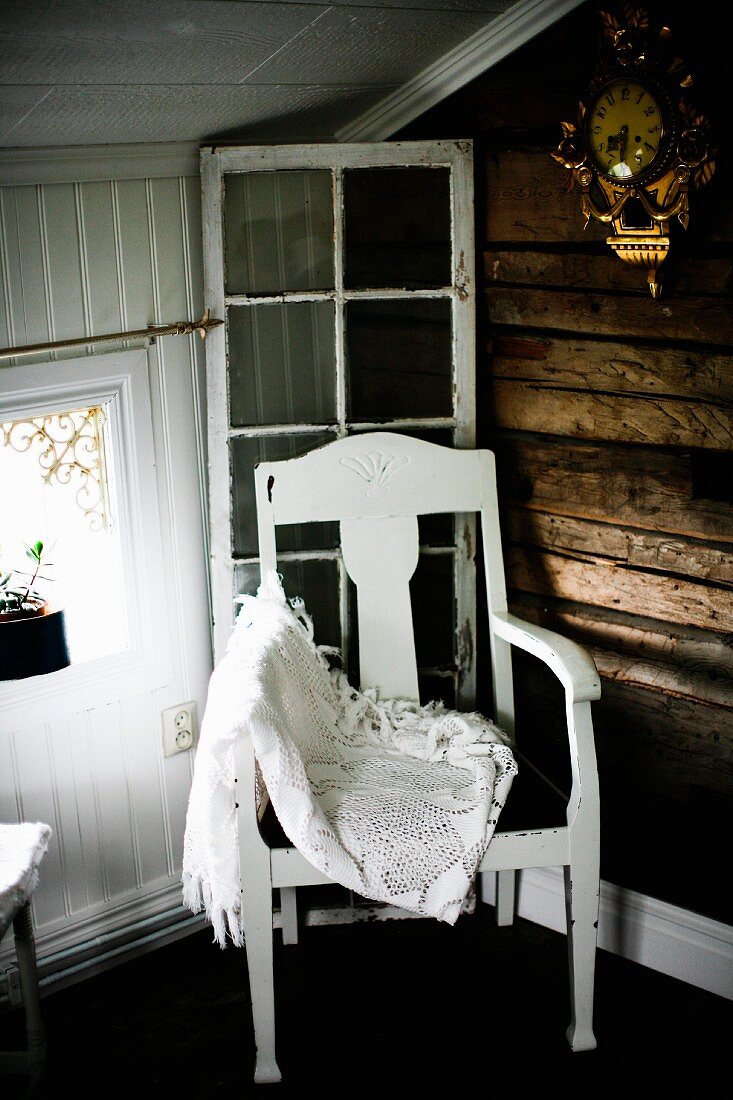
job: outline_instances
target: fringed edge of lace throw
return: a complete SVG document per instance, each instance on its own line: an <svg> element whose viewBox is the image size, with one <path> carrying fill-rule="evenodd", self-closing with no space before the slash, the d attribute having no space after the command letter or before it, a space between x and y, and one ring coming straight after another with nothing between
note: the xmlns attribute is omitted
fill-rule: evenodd
<svg viewBox="0 0 733 1100"><path fill-rule="evenodd" d="M228 936L236 947L244 946L244 935L241 920L241 907L236 904L226 908L213 904L210 883L200 874L194 875L185 871L182 876L183 902L194 914L204 912L213 930L215 940L223 950L226 945Z"/></svg>

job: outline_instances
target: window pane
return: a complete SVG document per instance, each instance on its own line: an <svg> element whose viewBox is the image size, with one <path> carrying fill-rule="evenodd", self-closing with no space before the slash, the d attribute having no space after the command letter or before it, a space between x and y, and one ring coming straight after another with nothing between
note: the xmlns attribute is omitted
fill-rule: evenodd
<svg viewBox="0 0 733 1100"><path fill-rule="evenodd" d="M403 300L396 301L358 301L347 304L346 330L349 394L349 415L352 420L374 420L403 417L449 416L453 414L451 345L452 341L451 304L449 300Z"/></svg>
<svg viewBox="0 0 733 1100"><path fill-rule="evenodd" d="M345 238L345 284L347 288L433 288L451 285L450 169L446 168L376 168L352 170L344 172Z"/></svg>
<svg viewBox="0 0 733 1100"><path fill-rule="evenodd" d="M270 294L286 291L333 289L334 283L332 183L330 171L314 170L226 174L225 179L224 213L226 264L226 287L229 294Z"/></svg>
<svg viewBox="0 0 733 1100"><path fill-rule="evenodd" d="M118 512L105 472L115 460L103 431L94 426L96 409L69 410L50 410L33 418L0 424L0 482L3 500L0 528L0 574L11 572L11 586L26 591L35 569L25 554L25 545L44 542L44 562L33 588L54 607L64 609L67 640L73 665L124 650L127 644L119 525L110 522L104 504L108 500L110 516ZM100 611L100 598L104 601L103 615Z"/></svg>
<svg viewBox="0 0 733 1100"><path fill-rule="evenodd" d="M452 668L455 664L454 644L455 626L455 604L453 587L453 555L449 553L442 554L421 554L416 570L410 582L410 589L416 647L417 664L419 668Z"/></svg>
<svg viewBox="0 0 733 1100"><path fill-rule="evenodd" d="M288 598L300 597L304 600L306 611L312 616L314 625L314 637L317 644L340 646L341 642L339 606L339 588L338 565L334 560L313 560L302 562L286 561L278 563L278 569L283 578L283 587ZM260 582L260 564L248 563L235 566L235 593L255 593Z"/></svg>
<svg viewBox="0 0 733 1100"><path fill-rule="evenodd" d="M455 675L446 676L442 675L419 675L418 680L420 700L422 704L438 700L442 701L448 709L456 709Z"/></svg>
<svg viewBox="0 0 733 1100"><path fill-rule="evenodd" d="M233 532L233 553L238 556L252 556L258 553L257 524L254 479L254 465L261 460L277 461L301 455L336 438L333 433L308 433L296 435L259 438L236 438L231 440ZM284 525L276 529L278 550L329 549L338 546L338 523L319 523L299 525Z"/></svg>
<svg viewBox="0 0 733 1100"><path fill-rule="evenodd" d="M329 422L336 419L336 397L334 335L334 304L327 302L272 304L232 307L228 311L229 327L230 416L232 426L271 424Z"/></svg>

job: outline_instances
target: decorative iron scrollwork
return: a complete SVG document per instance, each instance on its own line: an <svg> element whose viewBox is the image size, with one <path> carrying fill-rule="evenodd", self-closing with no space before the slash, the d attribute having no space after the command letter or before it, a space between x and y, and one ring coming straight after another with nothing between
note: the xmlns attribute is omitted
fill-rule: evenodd
<svg viewBox="0 0 733 1100"><path fill-rule="evenodd" d="M5 422L1 424L3 444L22 454L35 448L43 480L50 485L54 483L65 485L77 482L76 502L88 519L91 530L109 529L111 522L107 484L104 438L105 413L101 406L49 414L37 417Z"/></svg>

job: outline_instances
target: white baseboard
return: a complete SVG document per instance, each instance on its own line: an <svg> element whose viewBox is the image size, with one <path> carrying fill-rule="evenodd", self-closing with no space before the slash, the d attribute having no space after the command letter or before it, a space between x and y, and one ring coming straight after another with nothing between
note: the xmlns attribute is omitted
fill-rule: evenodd
<svg viewBox="0 0 733 1100"><path fill-rule="evenodd" d="M659 900L602 881L598 933L599 947L645 966L726 998L733 999L733 927ZM517 912L519 916L546 927L566 933L563 875L560 867L519 871L517 891ZM486 874L482 887L482 899L493 905L495 897L494 875Z"/></svg>

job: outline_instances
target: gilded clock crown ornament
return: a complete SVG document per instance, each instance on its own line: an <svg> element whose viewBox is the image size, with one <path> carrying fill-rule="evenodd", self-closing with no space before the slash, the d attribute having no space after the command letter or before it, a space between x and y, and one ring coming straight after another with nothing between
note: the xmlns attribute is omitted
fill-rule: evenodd
<svg viewBox="0 0 733 1100"><path fill-rule="evenodd" d="M665 26L652 30L647 12L624 5L624 22L602 11L603 45L598 67L588 91L587 102L579 104L578 123L562 122L562 140L552 155L568 172L568 188L580 187L581 209L587 224L592 217L612 227L614 235L606 240L621 260L645 270L653 298L661 296L661 267L670 249L669 222L676 217L685 230L689 223L689 190L707 184L715 171L715 152L710 143L709 122L692 104L687 94L694 81L686 63L673 52L671 31Z"/></svg>

